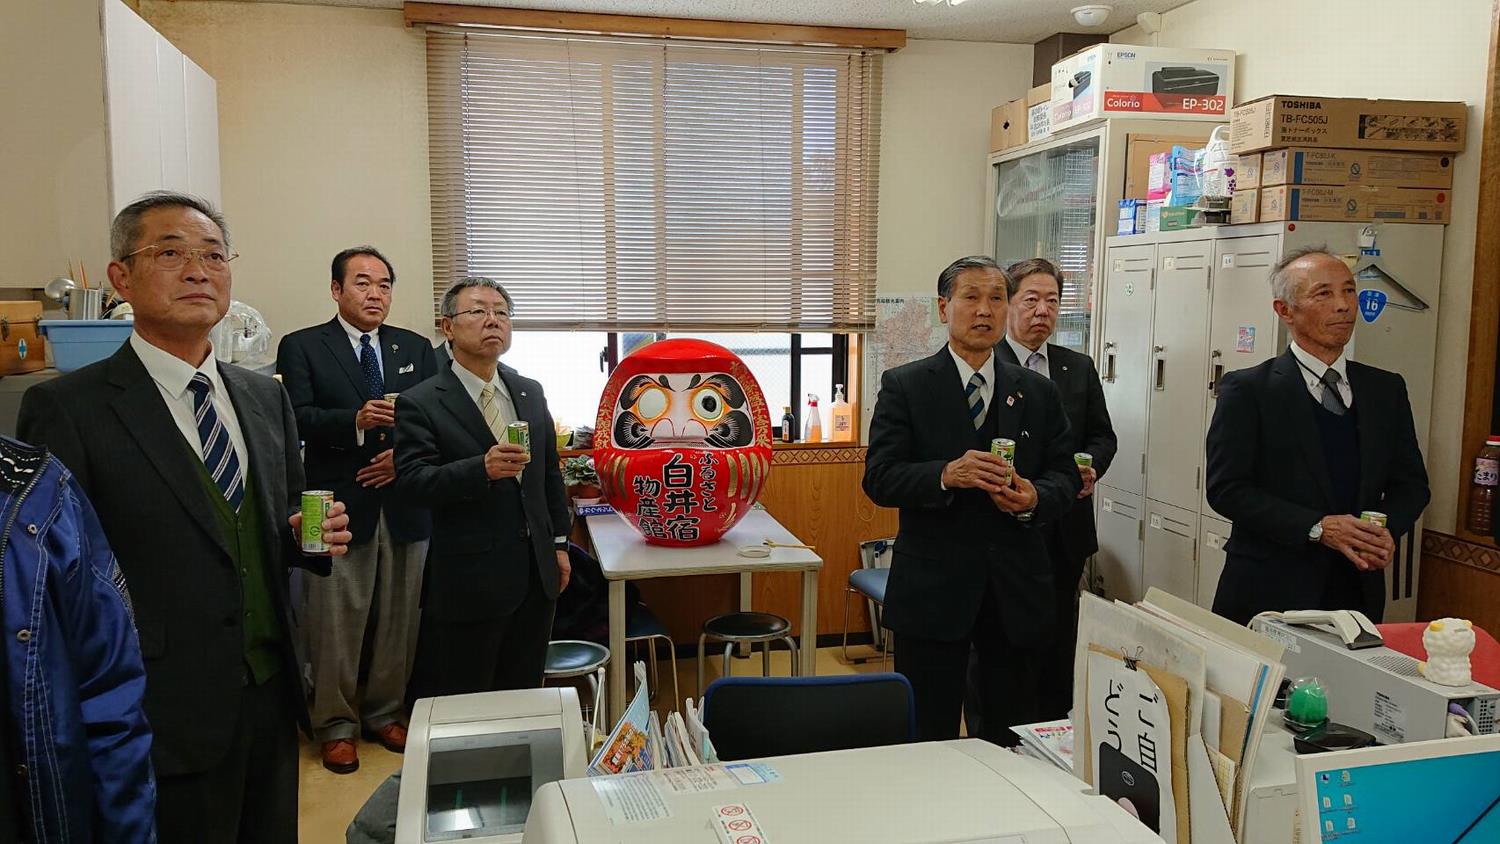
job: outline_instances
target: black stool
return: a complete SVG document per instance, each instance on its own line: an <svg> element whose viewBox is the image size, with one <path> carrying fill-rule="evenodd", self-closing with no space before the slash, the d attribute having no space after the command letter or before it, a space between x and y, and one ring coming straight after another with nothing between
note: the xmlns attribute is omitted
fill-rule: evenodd
<svg viewBox="0 0 1500 844"><path fill-rule="evenodd" d="M763 655L763 676L770 676L770 643L779 640L787 642L791 652L792 675L796 674L798 651L796 641L792 638L790 621L776 614L760 612L734 612L713 617L704 622L698 645L698 663L697 670L698 692L701 699L704 685L705 645L709 638L725 642L723 677L731 676L730 659L735 645L743 643L751 645L761 642Z"/></svg>

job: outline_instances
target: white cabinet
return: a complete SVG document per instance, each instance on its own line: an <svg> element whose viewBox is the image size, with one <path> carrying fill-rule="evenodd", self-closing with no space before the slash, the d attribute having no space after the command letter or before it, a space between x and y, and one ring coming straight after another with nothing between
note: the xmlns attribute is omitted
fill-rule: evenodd
<svg viewBox="0 0 1500 844"><path fill-rule="evenodd" d="M17 33L0 52L0 73L8 82L0 88L0 111L12 117L0 131L0 184L7 186L0 207L0 287L36 288L81 261L95 281L102 279L109 258L108 227L114 213L146 191L166 189L191 192L220 205L216 92L214 80L120 0L72 0L62 3L0 3L0 32Z"/></svg>
<svg viewBox="0 0 1500 844"><path fill-rule="evenodd" d="M1212 256L1212 242L1201 240L1159 244L1157 251L1157 272L1153 300L1151 354L1148 360L1150 385L1148 404L1146 498L1177 507L1196 510L1201 493L1200 445L1204 428L1203 399L1206 388L1207 324L1209 304L1209 266Z"/></svg>
<svg viewBox="0 0 1500 844"><path fill-rule="evenodd" d="M1195 602L1204 609L1211 609L1218 582L1224 568L1225 554L1224 546L1230 536L1231 526L1228 522L1205 515L1201 518L1200 540L1198 544L1198 572Z"/></svg>
<svg viewBox="0 0 1500 844"><path fill-rule="evenodd" d="M1184 599L1193 600L1197 593L1197 547L1199 514L1195 511L1147 500L1143 555L1143 583L1145 587L1154 586Z"/></svg>
<svg viewBox="0 0 1500 844"><path fill-rule="evenodd" d="M1101 319L1101 357L1098 368L1104 395L1118 443L1116 455L1107 475L1110 487L1140 496L1145 494L1146 413L1149 368L1142 363L1148 359L1151 337L1152 289L1155 267L1155 244L1111 249L1105 272L1108 300L1114 305Z"/></svg>
<svg viewBox="0 0 1500 844"><path fill-rule="evenodd" d="M1102 579L1105 595L1132 602L1144 597L1141 551L1144 519L1143 501L1141 495L1112 488L1103 484L1096 486L1094 498L1097 503L1096 519L1099 550L1093 561L1094 571Z"/></svg>

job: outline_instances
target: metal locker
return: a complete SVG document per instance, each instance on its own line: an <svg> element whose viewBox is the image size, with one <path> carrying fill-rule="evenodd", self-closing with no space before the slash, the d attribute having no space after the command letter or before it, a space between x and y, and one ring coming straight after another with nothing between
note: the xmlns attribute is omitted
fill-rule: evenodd
<svg viewBox="0 0 1500 844"><path fill-rule="evenodd" d="M1100 484L1095 488L1094 498L1098 504L1096 523L1099 549L1093 560L1093 570L1102 581L1104 597L1131 602L1141 600L1144 595L1142 566L1143 514L1141 496ZM1091 581L1088 588L1093 589L1097 586Z"/></svg>
<svg viewBox="0 0 1500 844"><path fill-rule="evenodd" d="M1196 596L1196 603L1205 609L1211 609L1213 600L1225 563L1225 544L1230 536L1231 526L1228 522L1204 515L1201 519Z"/></svg>
<svg viewBox="0 0 1500 844"><path fill-rule="evenodd" d="M1196 511L1172 506L1148 499L1143 548L1143 586L1159 588L1185 600L1194 600L1197 595L1197 563L1198 515Z"/></svg>
<svg viewBox="0 0 1500 844"><path fill-rule="evenodd" d="M1203 417L1205 437L1216 406L1218 381L1225 372L1252 367L1276 356L1285 345L1285 330L1273 309L1268 277L1271 268L1279 258L1281 239L1274 235L1221 239L1214 242L1209 326L1207 395ZM1219 518L1206 501L1206 476L1203 482L1201 507L1204 514ZM1204 449L1204 438L1200 437L1199 448ZM1201 457L1199 465L1207 465Z"/></svg>
<svg viewBox="0 0 1500 844"><path fill-rule="evenodd" d="M1205 432L1203 388L1207 374L1207 329L1209 294L1209 265L1213 255L1212 240L1158 243L1149 367L1146 498L1196 512L1202 497L1201 457Z"/></svg>
<svg viewBox="0 0 1500 844"><path fill-rule="evenodd" d="M1108 473L1109 484L1119 490L1143 496L1147 423L1147 401L1152 289L1156 251L1156 244L1109 248L1106 259L1104 315L1101 332L1101 357L1097 364L1106 403L1117 438L1117 453Z"/></svg>

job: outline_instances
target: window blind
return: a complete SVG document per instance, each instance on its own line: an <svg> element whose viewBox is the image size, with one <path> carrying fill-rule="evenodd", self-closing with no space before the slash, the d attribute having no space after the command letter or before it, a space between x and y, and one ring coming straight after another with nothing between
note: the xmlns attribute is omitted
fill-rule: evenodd
<svg viewBox="0 0 1500 844"><path fill-rule="evenodd" d="M874 324L881 53L850 50L700 45L430 28L427 33L435 302L451 282L467 275L486 275L502 283L515 298L514 323L525 328L624 331L863 331Z"/></svg>

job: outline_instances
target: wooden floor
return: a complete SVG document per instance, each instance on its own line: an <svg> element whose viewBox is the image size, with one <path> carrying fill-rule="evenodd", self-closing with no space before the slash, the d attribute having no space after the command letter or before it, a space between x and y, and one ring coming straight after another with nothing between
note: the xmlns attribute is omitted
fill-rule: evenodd
<svg viewBox="0 0 1500 844"><path fill-rule="evenodd" d="M301 844L344 844L346 827L374 789L401 766L402 756L388 752L378 744L361 741L359 745L360 769L351 774L340 775L329 772L322 767L316 747L304 742L301 761L299 829ZM848 665L841 660L839 648L822 648L817 653L817 673L821 676L882 671L879 659L857 665ZM696 697L696 660L678 658L680 693L685 697ZM788 672L788 651L777 651L772 653L772 673L782 676ZM732 670L738 673L758 673L761 663L758 653L753 660L736 660ZM720 675L721 660L710 657L704 681L709 683ZM657 695L657 709L670 708L671 686L666 684L666 693ZM850 648L851 656L869 655L872 649L863 646ZM661 667L665 681L668 663L664 661Z"/></svg>

